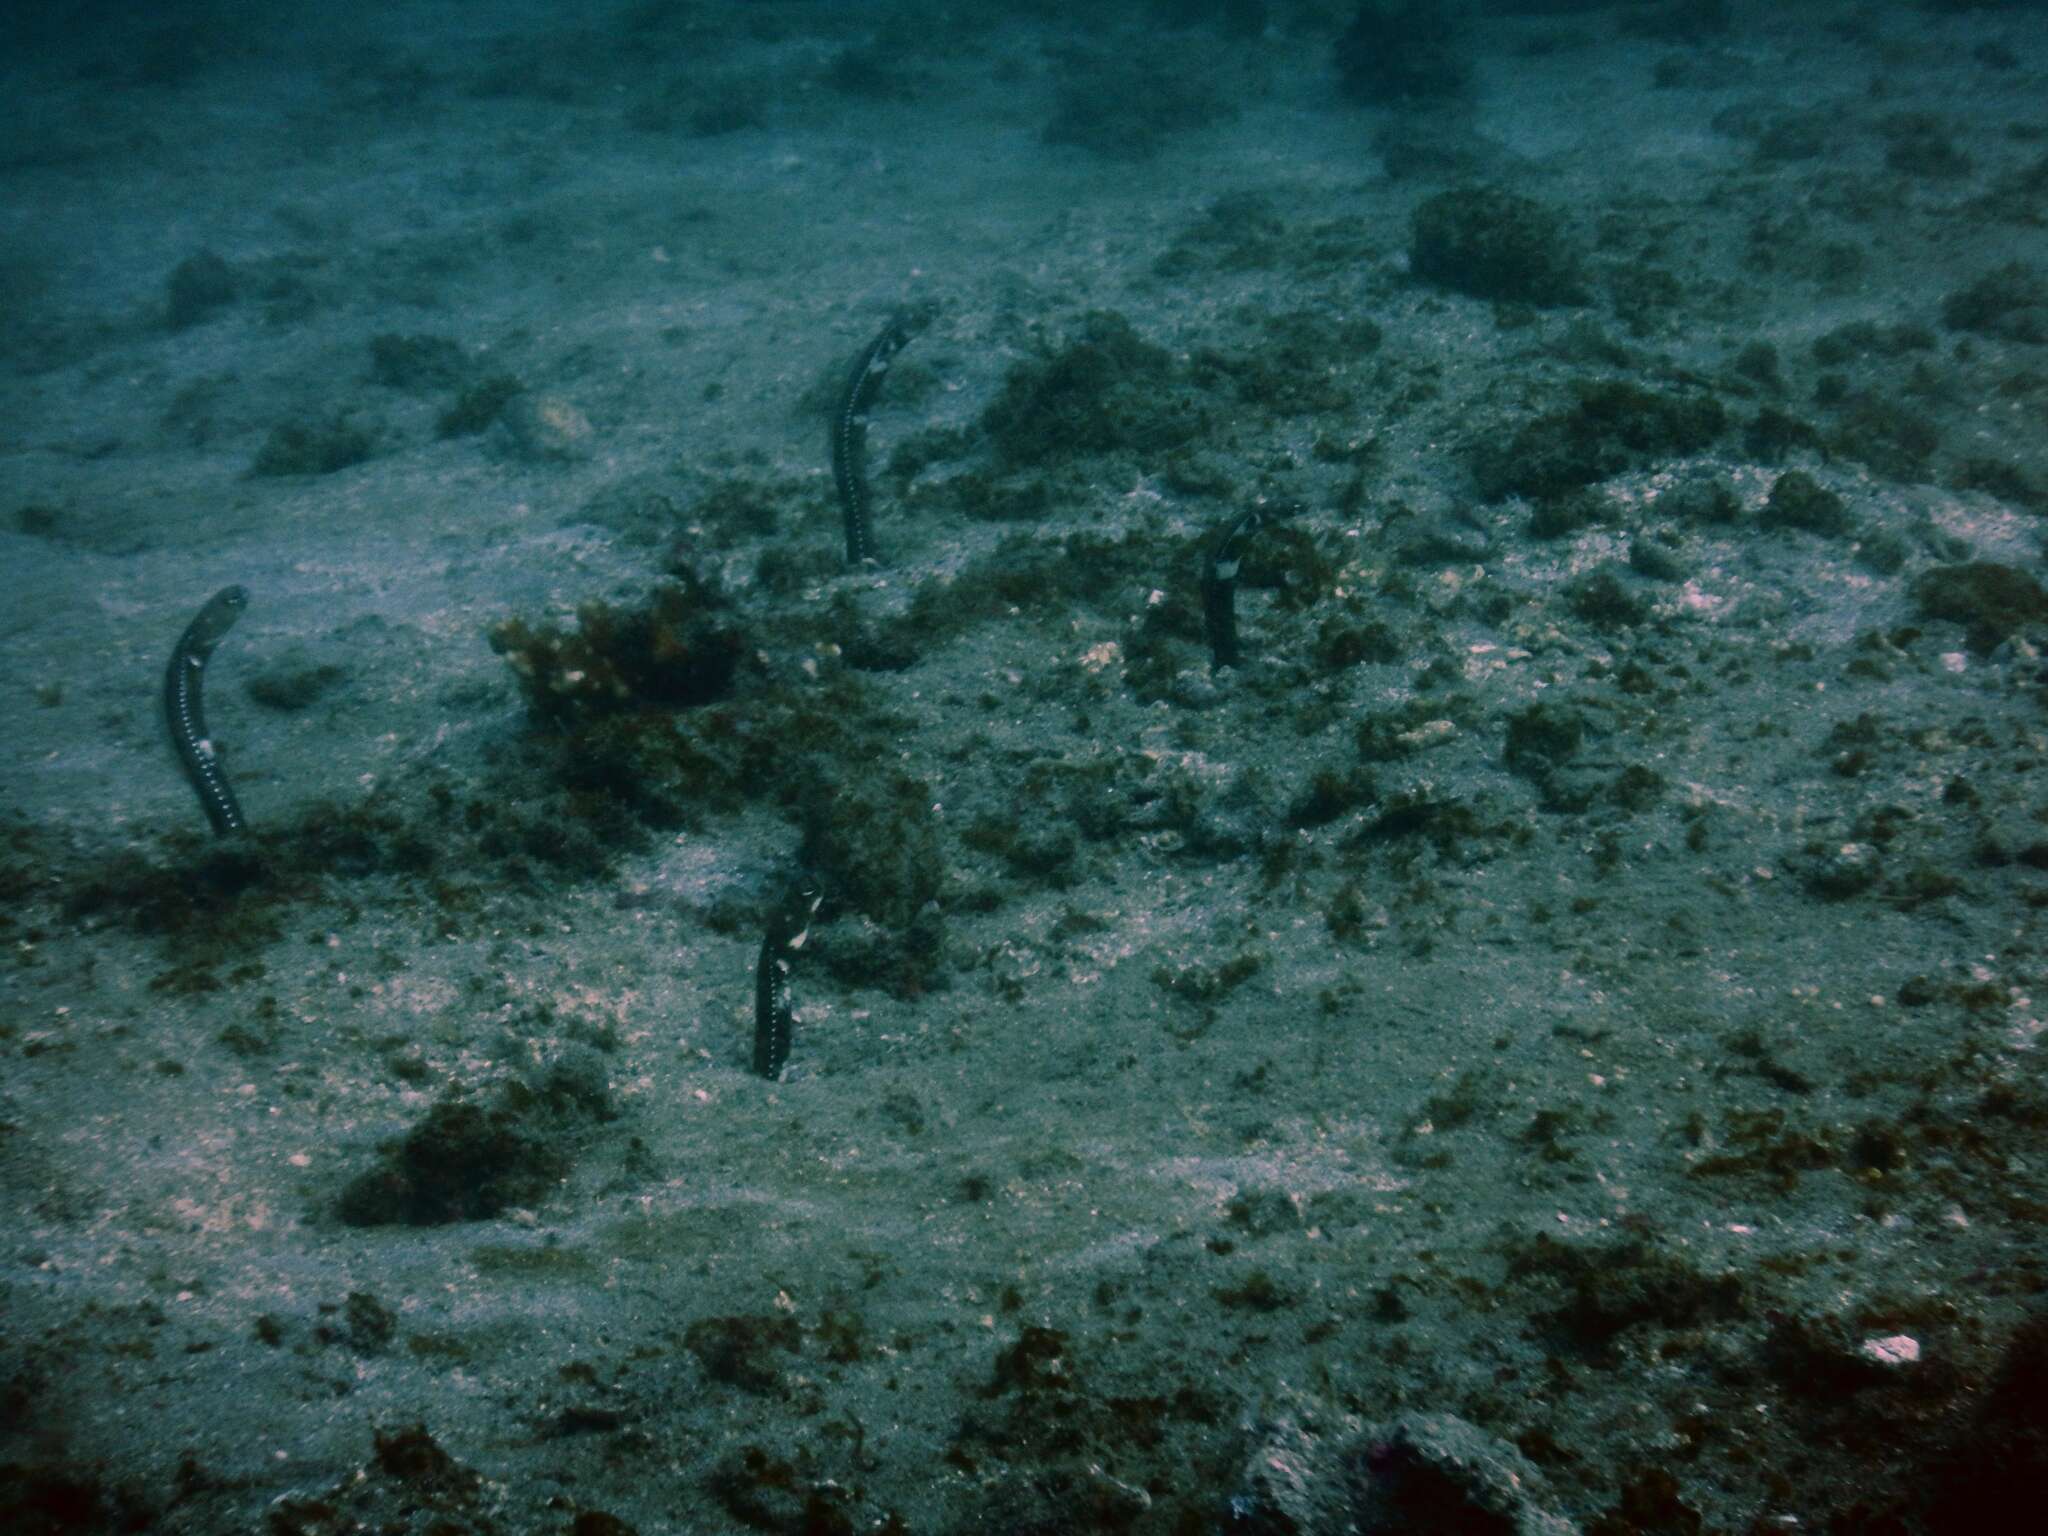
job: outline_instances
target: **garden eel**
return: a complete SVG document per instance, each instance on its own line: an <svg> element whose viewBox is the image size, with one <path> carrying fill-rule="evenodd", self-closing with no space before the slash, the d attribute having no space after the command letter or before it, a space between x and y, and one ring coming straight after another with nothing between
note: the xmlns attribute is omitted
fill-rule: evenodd
<svg viewBox="0 0 2048 1536"><path fill-rule="evenodd" d="M248 603L248 591L240 585L230 585L211 596L184 630L169 659L164 678L163 706L172 743L215 834L224 836L245 830L244 816L224 776L206 727L202 699L203 671L217 645L238 620Z"/></svg>
<svg viewBox="0 0 2048 1536"><path fill-rule="evenodd" d="M831 453L834 478L844 518L848 564L857 565L877 561L870 523L870 499L865 462L867 419L892 360L925 326L931 317L929 309L906 309L897 311L861 353L849 373L845 390L831 421Z"/></svg>
<svg viewBox="0 0 2048 1536"><path fill-rule="evenodd" d="M816 880L806 875L790 890L769 922L756 965L756 1021L753 1052L754 1073L772 1081L779 1078L790 1051L794 1018L789 985L790 955L805 943L811 922L822 900L822 888Z"/></svg>
<svg viewBox="0 0 2048 1536"><path fill-rule="evenodd" d="M1216 670L1237 665L1240 661L1234 602L1237 575L1245 544L1274 515L1262 507L1254 507L1233 518L1213 545L1203 568L1202 597L1205 630L1212 650L1212 667Z"/></svg>

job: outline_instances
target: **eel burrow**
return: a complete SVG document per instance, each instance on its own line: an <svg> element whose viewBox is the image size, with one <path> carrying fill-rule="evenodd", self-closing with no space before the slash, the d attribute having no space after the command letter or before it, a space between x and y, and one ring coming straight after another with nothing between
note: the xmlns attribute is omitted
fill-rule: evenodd
<svg viewBox="0 0 2048 1536"><path fill-rule="evenodd" d="M756 1074L771 1081L780 1078L792 1044L794 1013L790 990L790 958L807 940L809 927L822 900L822 887L808 876L797 883L770 920L758 958L756 976L756 1022L753 1051L753 1068Z"/></svg>
<svg viewBox="0 0 2048 1536"><path fill-rule="evenodd" d="M213 595L185 628L170 657L164 677L163 705L170 738L203 810L217 835L225 836L245 830L244 816L221 768L205 722L202 694L203 671L213 652L247 607L249 598L246 588L232 584Z"/></svg>
<svg viewBox="0 0 2048 1536"><path fill-rule="evenodd" d="M848 564L855 565L877 561L870 520L871 500L866 472L866 433L868 417L893 358L929 323L929 311L907 309L896 312L856 359L831 424L831 456L835 483L844 519Z"/></svg>

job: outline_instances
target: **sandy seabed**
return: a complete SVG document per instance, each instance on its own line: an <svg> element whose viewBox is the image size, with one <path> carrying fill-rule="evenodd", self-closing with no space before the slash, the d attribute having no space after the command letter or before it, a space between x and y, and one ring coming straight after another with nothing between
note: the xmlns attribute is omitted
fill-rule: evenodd
<svg viewBox="0 0 2048 1536"><path fill-rule="evenodd" d="M16 1532L1539 1532L1964 1532L2044 1468L2042 908L2048 900L2039 524L2048 492L2048 29L2039 6L1490 4L1387 19L1344 89L1342 4L414 4L289 26L264 7L84 8L11 25L0 187L0 621L5 631L0 1033L0 1518ZM251 599L204 673L210 739L250 830L215 840L167 744L158 691L182 626L231 582ZM924 322L877 392L868 448L878 563L848 570L826 434L852 359L900 311ZM826 901L792 967L794 1051L779 1082L750 1072L762 929L801 868ZM1236 591L1239 665L1212 667L1200 586L1220 530L1257 508Z"/></svg>

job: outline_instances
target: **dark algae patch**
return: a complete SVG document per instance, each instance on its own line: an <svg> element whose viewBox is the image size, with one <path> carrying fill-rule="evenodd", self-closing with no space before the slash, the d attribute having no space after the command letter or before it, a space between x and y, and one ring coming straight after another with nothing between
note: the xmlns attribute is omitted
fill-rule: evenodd
<svg viewBox="0 0 2048 1536"><path fill-rule="evenodd" d="M1790 470L1778 477L1757 519L1759 528L1791 528L1825 537L1839 537L1849 532L1851 525L1843 499L1823 486L1803 470Z"/></svg>
<svg viewBox="0 0 2048 1536"><path fill-rule="evenodd" d="M945 881L946 859L933 808L936 798L928 785L906 774L844 776L826 771L799 796L803 834L799 858L829 892L834 912L867 920L830 926L815 938L820 962L845 982L883 987L899 996L914 997L931 987L936 975L945 923L939 899Z"/></svg>
<svg viewBox="0 0 2048 1536"><path fill-rule="evenodd" d="M1990 270L1943 300L1942 321L1951 329L1971 332L1997 339L2037 345L2048 344L2048 278L2036 267L2016 262Z"/></svg>
<svg viewBox="0 0 2048 1536"><path fill-rule="evenodd" d="M232 266L215 251L201 251L180 262L172 271L166 283L165 323L173 330L182 330L208 319L234 302L240 292L240 284Z"/></svg>
<svg viewBox="0 0 2048 1536"><path fill-rule="evenodd" d="M437 435L445 439L477 435L498 422L512 402L524 393L526 387L515 375L499 372L461 386L451 403L440 414L436 423ZM416 375L419 370L407 367L407 375Z"/></svg>
<svg viewBox="0 0 2048 1536"><path fill-rule="evenodd" d="M1538 500L1560 496L1620 474L1703 451L1725 432L1729 422L1723 405L1711 395L1651 390L1625 381L1584 379L1572 381L1570 403L1524 422L1504 444L1480 443L1473 448L1474 472L1481 492L1490 499L1511 494Z"/></svg>
<svg viewBox="0 0 2048 1536"><path fill-rule="evenodd" d="M1746 1313L1743 1282L1731 1274L1703 1274L1678 1252L1646 1239L1620 1239L1597 1245L1570 1245L1539 1235L1507 1252L1510 1280L1540 1280L1557 1291L1556 1305L1537 1316L1574 1347L1595 1354L1608 1354L1631 1329L1694 1329Z"/></svg>
<svg viewBox="0 0 2048 1536"><path fill-rule="evenodd" d="M568 1161L522 1123L522 1117L505 1104L490 1110L466 1101L440 1103L381 1157L380 1166L353 1179L338 1199L337 1214L352 1227L397 1224L426 1226L494 1217L512 1205L538 1201L568 1168Z"/></svg>
<svg viewBox="0 0 2048 1536"><path fill-rule="evenodd" d="M1481 299L1546 307L1585 303L1588 294L1582 256L1563 214L1544 204L1494 185L1457 188L1428 198L1416 208L1411 222L1410 266L1416 277Z"/></svg>
<svg viewBox="0 0 2048 1536"><path fill-rule="evenodd" d="M469 360L461 345L450 337L428 334L383 333L372 338L369 347L371 359L370 376L380 386L407 391L422 392L454 388L467 378L471 370Z"/></svg>
<svg viewBox="0 0 2048 1536"><path fill-rule="evenodd" d="M1016 365L983 416L983 427L1000 461L1012 467L1049 466L1078 455L1117 452L1151 453L1183 445L1201 430L1204 420L1195 397L1183 384L1171 353L1142 337L1122 315L1096 311L1083 318L1073 339L1040 357Z"/></svg>
<svg viewBox="0 0 2048 1536"><path fill-rule="evenodd" d="M382 1148L376 1166L352 1179L335 1206L340 1219L351 1226L404 1225L425 1226L491 1219L513 1206L540 1203L571 1170L577 1145L588 1127L616 1118L602 1078L576 1062L561 1062L535 1086L508 1079L487 1106L456 1097L442 1100L400 1138Z"/></svg>
<svg viewBox="0 0 2048 1536"><path fill-rule="evenodd" d="M2034 631L2048 623L2048 593L2033 576L2012 566L1983 561L1936 567L1921 574L1912 584L1912 596L1922 617L1962 624L1972 649L1986 653L2007 639Z"/></svg>
<svg viewBox="0 0 2048 1536"><path fill-rule="evenodd" d="M329 418L282 422L271 429L248 471L256 477L322 476L332 474L369 460L374 448L371 434L343 413Z"/></svg>
<svg viewBox="0 0 2048 1536"><path fill-rule="evenodd" d="M535 715L549 722L566 723L648 708L685 708L718 700L730 692L743 644L715 590L695 580L658 586L641 607L624 609L598 602L581 606L573 632L550 624L532 626L517 618L501 621L488 632L492 649L507 659Z"/></svg>

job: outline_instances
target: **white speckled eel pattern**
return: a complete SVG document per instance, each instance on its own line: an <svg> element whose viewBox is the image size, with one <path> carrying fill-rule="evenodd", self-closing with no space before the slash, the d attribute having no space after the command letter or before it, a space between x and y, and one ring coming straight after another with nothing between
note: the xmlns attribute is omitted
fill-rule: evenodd
<svg viewBox="0 0 2048 1536"><path fill-rule="evenodd" d="M212 596L182 633L166 667L163 695L166 720L172 743L215 834L224 836L244 830L246 823L237 801L224 776L205 724L202 695L203 671L214 650L248 605L248 593L244 587L233 584Z"/></svg>
<svg viewBox="0 0 2048 1536"><path fill-rule="evenodd" d="M849 374L847 386L832 422L831 444L834 478L844 518L848 564L857 565L876 560L870 520L870 501L865 462L867 417L894 356L912 340L916 329L910 317L900 313L891 319L861 353Z"/></svg>

